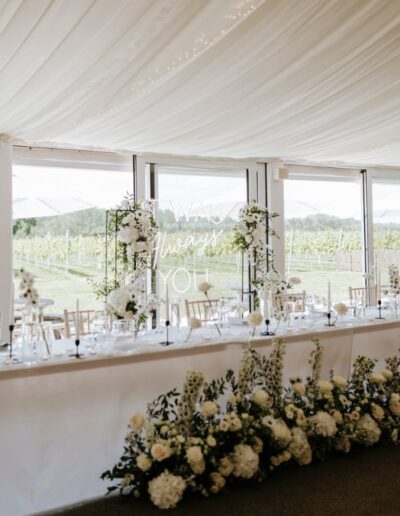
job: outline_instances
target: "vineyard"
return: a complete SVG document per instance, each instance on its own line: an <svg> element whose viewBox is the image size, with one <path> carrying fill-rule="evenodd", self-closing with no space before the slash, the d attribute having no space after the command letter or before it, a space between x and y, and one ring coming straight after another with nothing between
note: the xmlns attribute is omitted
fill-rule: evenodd
<svg viewBox="0 0 400 516"><path fill-rule="evenodd" d="M21 238L14 238L14 262L16 267L25 265L37 276L43 297L50 297L56 300L55 308L59 311L64 307L73 306L73 292L80 292L80 298L85 300L88 307L101 307L101 302L96 300L88 281L104 278L104 236L70 236L67 231L64 236L40 236ZM288 274L300 275L303 279L303 288L317 292L324 287L320 287L321 280L328 277L332 272L336 273L338 296L345 296L349 284L355 285L361 280L362 264L362 245L360 231L309 231L291 230L286 232L285 245L286 269ZM214 235L200 232L196 235L185 231L164 234L163 243L159 245L160 272L165 278L170 270L184 269L188 271L176 275L177 284L183 289L189 280L190 288L184 295L193 297L196 293L194 283L205 275L215 284L215 295L232 295L232 288L241 284L241 256L234 251L231 241L232 232L225 230L220 235ZM374 232L374 247L381 270L386 271L391 263L400 263L400 230L382 230ZM319 271L318 276L312 275L313 271ZM58 301L62 292L62 300Z"/></svg>

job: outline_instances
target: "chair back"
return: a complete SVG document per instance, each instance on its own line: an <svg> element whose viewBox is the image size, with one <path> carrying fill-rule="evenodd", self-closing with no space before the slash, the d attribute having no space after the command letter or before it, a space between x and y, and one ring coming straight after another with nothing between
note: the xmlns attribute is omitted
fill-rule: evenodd
<svg viewBox="0 0 400 516"><path fill-rule="evenodd" d="M77 320L77 312L64 309L64 327L65 339L77 334L76 330L79 326L79 335L85 335L91 333L92 323L96 313L96 310L79 310L79 320Z"/></svg>
<svg viewBox="0 0 400 516"><path fill-rule="evenodd" d="M218 320L217 310L219 301L219 299L215 299L194 301L188 301L186 298L185 304L187 320L189 321L190 318L197 318L204 322L213 322Z"/></svg>
<svg viewBox="0 0 400 516"><path fill-rule="evenodd" d="M360 287L355 288L349 287L349 299L351 304L358 302L364 306L376 306L378 301L377 296L378 292L377 291L377 285L369 287Z"/></svg>
<svg viewBox="0 0 400 516"><path fill-rule="evenodd" d="M293 312L305 312L306 308L306 291L301 291L303 292L291 293L287 292L278 294L274 294L272 297L272 305L274 309L278 307L280 311L284 311L285 304L290 302L293 303Z"/></svg>

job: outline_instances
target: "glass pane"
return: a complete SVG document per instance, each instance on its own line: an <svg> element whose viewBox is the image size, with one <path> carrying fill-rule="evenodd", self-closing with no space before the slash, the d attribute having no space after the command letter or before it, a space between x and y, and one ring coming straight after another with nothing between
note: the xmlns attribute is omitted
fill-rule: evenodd
<svg viewBox="0 0 400 516"><path fill-rule="evenodd" d="M343 181L293 180L286 180L284 184L285 240L286 272L288 276L297 276L301 278L300 290L305 290L307 294L327 297L327 283L331 281L332 301L336 302L349 299L349 287L359 287L364 286L362 258L361 223L362 208L360 183Z"/></svg>
<svg viewBox="0 0 400 516"><path fill-rule="evenodd" d="M396 183L373 183L373 229L374 255L375 264L381 275L381 283L382 287L389 285L389 266L393 264L400 268L400 211L399 207L400 191L400 184Z"/></svg>
<svg viewBox="0 0 400 516"><path fill-rule="evenodd" d="M158 220L160 227L160 238L157 251L158 265L158 282L162 298L168 282L170 295L175 302L179 302L181 318L185 318L184 300L205 299L197 290L198 283L205 281L209 282L215 287L209 292L211 300L225 297L236 299L240 297L242 285L242 260L240 254L233 251L231 243L233 227L237 220L240 208L246 203L247 195L246 171L219 171L161 167L157 168L158 192ZM164 318L163 308L160 316Z"/></svg>
<svg viewBox="0 0 400 516"><path fill-rule="evenodd" d="M59 168L13 165L13 229L14 235L13 248L14 270L24 267L35 276L37 289L41 298L52 304L46 308L45 315L54 314L61 315L64 309L73 310L78 296L81 309L100 309L105 301L96 299L90 281L102 279L104 275L104 248L105 210L116 205L132 186L132 172L69 168ZM15 298L18 298L18 281L15 280Z"/></svg>

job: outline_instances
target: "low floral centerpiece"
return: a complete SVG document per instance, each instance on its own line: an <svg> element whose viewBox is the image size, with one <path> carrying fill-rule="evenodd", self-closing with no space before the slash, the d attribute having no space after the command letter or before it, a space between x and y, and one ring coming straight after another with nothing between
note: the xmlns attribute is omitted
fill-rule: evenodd
<svg viewBox="0 0 400 516"><path fill-rule="evenodd" d="M373 371L376 361L366 357L358 357L354 363L352 375L348 380L331 372L329 378L321 380L321 371L323 348L316 338L310 358L310 376L304 381L300 378L292 378L288 387L283 384L285 345L283 339L276 339L268 358L249 348L244 351L238 375L229 369L223 377L207 382L201 372L191 371L187 373L182 393L174 389L160 396L148 405L146 416L138 412L132 416L122 456L112 469L103 473L102 478L111 481L108 492L118 490L121 494L136 497L148 497L160 509L174 508L186 492L198 492L206 497L229 488L239 481L265 480L273 470L288 462L304 466L327 457L331 452L348 453L354 445L370 446L383 439L397 443L400 426L400 358L396 356L386 359L386 368L378 373Z"/></svg>

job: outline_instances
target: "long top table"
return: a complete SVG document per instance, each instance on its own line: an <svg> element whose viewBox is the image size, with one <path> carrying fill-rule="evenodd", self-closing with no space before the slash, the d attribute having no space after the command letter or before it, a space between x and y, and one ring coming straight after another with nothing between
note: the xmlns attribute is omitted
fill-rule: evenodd
<svg viewBox="0 0 400 516"><path fill-rule="evenodd" d="M17 365L0 367L0 406L1 410L0 443L0 514L6 516L20 516L63 506L102 495L106 486L99 479L99 475L115 463L120 455L129 419L133 412L145 409L146 403L159 394L182 384L187 370L202 370L208 379L219 376L228 368L238 370L242 352L248 342L248 330L227 330L222 339L203 339L200 334L188 344L177 339L175 344L166 348L159 345L160 335L138 344L133 354L101 356L93 355L81 360L73 360L62 357L30 367ZM285 335L287 350L284 372L285 378L309 375L308 357L313 347L312 338L319 337L325 349L321 376L327 378L330 369L343 376L349 376L352 363L357 355L364 354L379 359L378 369L384 367L384 358L398 352L400 340L400 320L369 321L355 326L301 330ZM252 338L252 345L265 355L270 352L272 337Z"/></svg>

